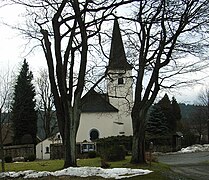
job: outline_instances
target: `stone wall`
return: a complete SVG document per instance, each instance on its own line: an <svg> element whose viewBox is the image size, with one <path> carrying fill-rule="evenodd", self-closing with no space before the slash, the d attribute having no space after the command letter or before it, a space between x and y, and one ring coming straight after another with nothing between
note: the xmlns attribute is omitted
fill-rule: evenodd
<svg viewBox="0 0 209 180"><path fill-rule="evenodd" d="M64 155L64 148L63 144L59 143L55 144L50 144L50 159L63 159ZM78 158L81 153L80 147L80 143L77 143L76 146L76 155Z"/></svg>
<svg viewBox="0 0 209 180"><path fill-rule="evenodd" d="M34 144L25 144L27 145L22 145L6 146L4 148L4 155L5 157L10 156L13 158L18 157L27 157L31 155L34 155L35 153L35 148Z"/></svg>

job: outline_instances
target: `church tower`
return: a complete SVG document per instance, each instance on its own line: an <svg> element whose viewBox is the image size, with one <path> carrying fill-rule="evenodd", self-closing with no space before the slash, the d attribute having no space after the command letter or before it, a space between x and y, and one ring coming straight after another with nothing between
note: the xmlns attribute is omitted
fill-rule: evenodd
<svg viewBox="0 0 209 180"><path fill-rule="evenodd" d="M131 120L130 119L130 112L132 107L133 97L133 92L132 88L133 82L132 71L132 67L127 61L125 53L121 34L118 21L115 17L113 29L111 46L109 60L109 64L107 68L108 72L107 79L107 91L109 98L110 103L119 110L118 122L122 124L126 123L120 121L127 121L123 118Z"/></svg>

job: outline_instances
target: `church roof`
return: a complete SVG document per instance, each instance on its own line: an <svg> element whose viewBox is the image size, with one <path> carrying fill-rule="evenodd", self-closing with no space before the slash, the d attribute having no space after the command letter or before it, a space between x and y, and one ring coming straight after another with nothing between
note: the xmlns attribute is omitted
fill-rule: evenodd
<svg viewBox="0 0 209 180"><path fill-rule="evenodd" d="M132 69L132 67L127 61L124 49L122 38L120 30L119 25L117 18L115 18L114 23L112 37L111 47L110 52L109 62L108 69L112 69L117 70L119 69L128 70Z"/></svg>
<svg viewBox="0 0 209 180"><path fill-rule="evenodd" d="M108 98L104 94L100 94L98 93L94 90L90 90L82 99L82 112L118 112L118 109L116 108L108 102Z"/></svg>

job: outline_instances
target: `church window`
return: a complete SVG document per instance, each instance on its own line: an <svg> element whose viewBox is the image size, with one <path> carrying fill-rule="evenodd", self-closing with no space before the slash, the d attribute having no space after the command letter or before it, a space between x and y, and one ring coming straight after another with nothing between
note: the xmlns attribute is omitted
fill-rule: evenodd
<svg viewBox="0 0 209 180"><path fill-rule="evenodd" d="M92 129L90 132L90 140L93 141L98 139L99 137L99 131L96 129Z"/></svg>
<svg viewBox="0 0 209 180"><path fill-rule="evenodd" d="M49 153L49 147L47 145L46 150L46 154Z"/></svg>
<svg viewBox="0 0 209 180"><path fill-rule="evenodd" d="M118 77L118 85L123 84L124 84L124 80L121 76L119 79Z"/></svg>

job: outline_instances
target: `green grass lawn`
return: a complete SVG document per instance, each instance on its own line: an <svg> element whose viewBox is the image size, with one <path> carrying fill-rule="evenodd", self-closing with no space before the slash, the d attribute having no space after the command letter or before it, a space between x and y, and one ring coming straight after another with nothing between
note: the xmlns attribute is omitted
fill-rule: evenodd
<svg viewBox="0 0 209 180"><path fill-rule="evenodd" d="M139 165L134 165L129 163L130 161L130 156L127 156L125 160L121 161L113 162L109 162L110 166L110 168L119 167L127 167L132 168L147 169L151 170L154 172L147 175L140 176L140 179L141 180L151 180L155 179L160 180L168 180L168 174L172 173L169 168L169 166L159 163L152 163L151 166L149 164ZM6 163L6 171L17 171L30 170L28 169L39 171L54 171L62 169L63 165L63 160L48 160L42 161L44 160L38 161L31 162L8 163ZM77 161L79 167L80 166L93 166L100 167L100 158L95 158L91 159L81 159ZM86 180L91 179L97 179L102 180L104 178L94 177L87 178L73 177L62 177L63 180L68 179L72 179L70 180L77 179L75 180L84 179ZM128 179L132 180L136 180L139 179L139 177L135 177L131 178ZM58 177L50 177L50 179L50 180L54 180ZM45 180L49 179L49 177L44 177L46 178L40 178Z"/></svg>

